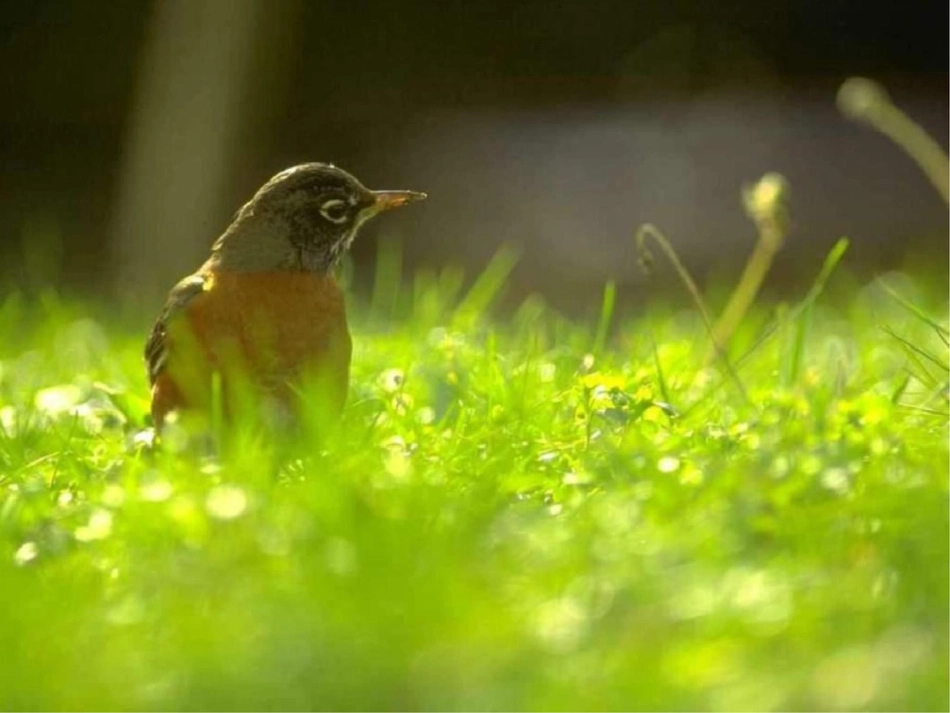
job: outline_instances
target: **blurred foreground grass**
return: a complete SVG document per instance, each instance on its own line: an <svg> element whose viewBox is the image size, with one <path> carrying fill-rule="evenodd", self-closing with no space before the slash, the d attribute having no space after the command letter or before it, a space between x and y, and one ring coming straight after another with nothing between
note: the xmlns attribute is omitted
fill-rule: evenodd
<svg viewBox="0 0 950 713"><path fill-rule="evenodd" d="M0 703L2 709L886 709L948 708L948 493L946 296L929 294L904 277L890 282L926 316L916 315L874 283L799 310L779 308L776 330L765 329L774 314L757 307L732 339L735 356L771 334L735 367L746 397L716 362L698 372L708 341L696 312L654 307L612 326L608 304L599 325L565 321L532 299L504 322L485 315L504 264L462 298L452 274L418 279L412 290L356 315L353 387L346 418L333 438L287 463L263 434L245 434L219 459L151 447L144 421L146 389L140 353L147 324L51 297L29 302L15 295L0 302Z"/></svg>

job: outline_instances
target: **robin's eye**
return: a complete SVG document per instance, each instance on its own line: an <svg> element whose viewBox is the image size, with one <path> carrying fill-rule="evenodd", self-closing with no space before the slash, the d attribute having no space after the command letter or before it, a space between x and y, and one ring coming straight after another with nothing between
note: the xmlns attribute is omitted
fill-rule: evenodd
<svg viewBox="0 0 950 713"><path fill-rule="evenodd" d="M320 210L321 215L329 221L338 224L343 223L348 219L349 207L346 201L334 198L326 201L321 205Z"/></svg>

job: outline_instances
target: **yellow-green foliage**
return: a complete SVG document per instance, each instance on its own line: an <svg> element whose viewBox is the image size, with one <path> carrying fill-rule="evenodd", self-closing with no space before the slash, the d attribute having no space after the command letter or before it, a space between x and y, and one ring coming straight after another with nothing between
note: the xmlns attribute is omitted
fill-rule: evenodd
<svg viewBox="0 0 950 713"><path fill-rule="evenodd" d="M943 709L947 708L948 575L946 302L915 293L912 282L890 282L917 314L873 284L827 305L823 299L785 309L765 332L737 327L735 370L747 397L743 399L719 360L702 369L707 331L695 313L652 310L634 320L612 315L613 289L608 289L600 326L564 321L532 299L507 320L493 320L484 313L509 264L507 256L461 301L456 277L419 279L403 316L356 315L353 391L345 418L331 437L279 438L260 431L238 432L216 456L170 442L156 450L145 427L146 393L140 354L143 325L117 324L82 306L8 298L0 306L0 703L3 709Z"/></svg>

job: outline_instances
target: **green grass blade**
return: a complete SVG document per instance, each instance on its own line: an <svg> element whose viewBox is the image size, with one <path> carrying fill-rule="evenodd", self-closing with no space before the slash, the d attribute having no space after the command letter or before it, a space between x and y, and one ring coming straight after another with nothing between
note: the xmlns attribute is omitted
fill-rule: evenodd
<svg viewBox="0 0 950 713"><path fill-rule="evenodd" d="M592 353L596 355L600 355L604 349L609 331L615 305L616 295L616 286L615 282L611 280L605 284L601 304L601 308L595 337L592 348Z"/></svg>
<svg viewBox="0 0 950 713"><path fill-rule="evenodd" d="M942 371L946 372L950 371L950 365L942 361L937 357L898 334L892 328L885 326L881 326L880 329L899 342L902 347L909 356L913 356L920 357L934 365ZM923 365L919 360L915 358L916 363L923 369Z"/></svg>
<svg viewBox="0 0 950 713"><path fill-rule="evenodd" d="M891 297L911 314L924 323L931 327L946 345L950 347L950 332L945 328L934 320L921 309L902 296L882 278L879 278L876 283Z"/></svg>
<svg viewBox="0 0 950 713"><path fill-rule="evenodd" d="M469 326L478 321L501 290L519 258L519 251L509 246L505 246L498 251L476 280L454 311L453 320L458 326Z"/></svg>

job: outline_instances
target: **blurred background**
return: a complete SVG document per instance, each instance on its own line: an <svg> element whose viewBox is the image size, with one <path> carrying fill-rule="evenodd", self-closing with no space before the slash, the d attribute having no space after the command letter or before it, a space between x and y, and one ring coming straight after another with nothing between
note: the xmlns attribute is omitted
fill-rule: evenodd
<svg viewBox="0 0 950 713"><path fill-rule="evenodd" d="M510 284L515 298L536 291L569 313L597 299L605 279L617 279L626 298L642 299L647 290L682 290L674 281L645 283L630 238L640 222L654 222L668 234L699 279L733 281L754 244L755 232L742 210L740 188L772 170L785 174L792 187L793 234L768 283L771 290L796 290L813 278L823 256L840 235L853 238L848 264L857 272L930 268L947 280L947 208L916 166L881 134L842 119L834 105L835 90L848 75L867 75L884 83L897 103L946 147L948 130L947 3L893 3L838 0L700 2L696 0L453 1L157 0L5 0L0 11L0 147L0 288L37 281L100 295L118 295L156 308L169 286L200 263L235 211L273 172L304 161L332 161L373 187L427 190L430 201L368 225L353 250L357 291L370 288L379 241L399 241L405 272L456 264L476 274L503 243L518 245L523 255Z"/></svg>

